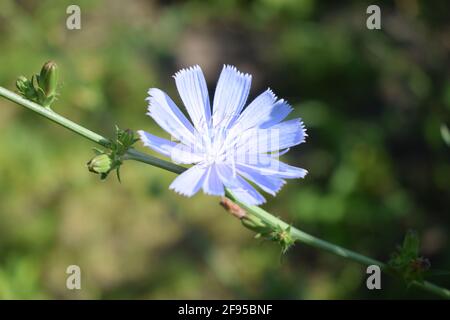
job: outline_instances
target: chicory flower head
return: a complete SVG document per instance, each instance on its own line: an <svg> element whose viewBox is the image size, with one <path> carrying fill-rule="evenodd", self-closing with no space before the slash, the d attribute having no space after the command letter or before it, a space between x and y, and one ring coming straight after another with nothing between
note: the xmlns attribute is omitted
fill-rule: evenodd
<svg viewBox="0 0 450 320"><path fill-rule="evenodd" d="M185 116L166 93L156 88L149 89L148 105L148 114L163 129L171 135L171 140L158 137L141 130L137 131L144 145L163 155L170 157L174 163L195 164L171 182L170 188L180 194L190 197L200 190L209 195L224 196L226 186L240 201L251 205L257 205L265 202L264 198L249 182L254 184L269 194L275 195L285 183L285 179L302 178L307 174L307 170L282 163L277 158L291 147L304 142L307 135L301 119L283 121L292 110L289 104L282 99L278 99L269 88L257 97L244 109L250 91L251 75L242 73L232 66L225 65L220 75L211 108L206 82L201 68L197 66L182 70L174 75L177 89L191 121Z"/></svg>

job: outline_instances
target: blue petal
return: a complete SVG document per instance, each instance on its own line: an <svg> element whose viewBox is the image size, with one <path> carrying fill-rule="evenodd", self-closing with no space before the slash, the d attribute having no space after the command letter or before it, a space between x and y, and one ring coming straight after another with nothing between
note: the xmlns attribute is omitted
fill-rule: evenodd
<svg viewBox="0 0 450 320"><path fill-rule="evenodd" d="M191 146L187 146L181 143L178 143L172 148L170 156L172 161L176 163L183 164L188 164L197 163L201 162L204 158L204 155L199 150L195 150L195 145L194 148Z"/></svg>
<svg viewBox="0 0 450 320"><path fill-rule="evenodd" d="M181 174L173 181L169 187L169 189L173 190L178 193L182 195L190 197L191 196L198 192L202 185L205 177L206 169L208 169L204 166L199 164L194 166L193 166Z"/></svg>
<svg viewBox="0 0 450 320"><path fill-rule="evenodd" d="M202 70L197 64L196 66L186 69L184 69L176 73L174 77L179 94L192 120L194 125L198 131L204 133L208 128L210 123L211 113L209 98L206 82Z"/></svg>
<svg viewBox="0 0 450 320"><path fill-rule="evenodd" d="M254 169L258 172L263 175L284 179L304 178L308 172L308 171L302 168L291 166L285 163L273 158L272 156L264 154L249 155L255 157L250 157L251 161L245 162L237 162L237 164Z"/></svg>
<svg viewBox="0 0 450 320"><path fill-rule="evenodd" d="M172 149L176 144L175 142L155 136L142 130L138 130L137 132L140 137L140 139L143 143L145 147L146 146L163 155L170 157L170 156Z"/></svg>
<svg viewBox="0 0 450 320"><path fill-rule="evenodd" d="M202 154L198 153L195 153L191 147L162 138L153 135L142 130L137 131L138 135L139 133L140 138L144 145L165 156L170 157L172 161L182 164L190 164L200 162L203 158Z"/></svg>
<svg viewBox="0 0 450 320"><path fill-rule="evenodd" d="M218 195L223 196L224 194L224 187L222 182L217 172L216 165L214 164L210 166L209 165L208 170L205 179L203 183L203 189L204 193L211 195Z"/></svg>
<svg viewBox="0 0 450 320"><path fill-rule="evenodd" d="M253 127L263 128L267 128L280 122L287 117L288 114L292 111L292 107L287 102L283 100L276 101L276 97L272 91L268 89L252 101L241 114L234 127L238 133Z"/></svg>
<svg viewBox="0 0 450 320"><path fill-rule="evenodd" d="M293 119L278 124L266 129L253 128L246 131L238 138L237 145L237 153L263 153L276 151L292 147L305 141L306 133L302 121L299 119Z"/></svg>
<svg viewBox="0 0 450 320"><path fill-rule="evenodd" d="M217 128L218 127L225 129L229 128L234 122L237 119L245 104L248 96L251 84L251 75L241 73L234 67L225 65L222 70L216 89L213 104L213 127Z"/></svg>
<svg viewBox="0 0 450 320"><path fill-rule="evenodd" d="M170 98L169 96L159 89L153 88L149 90L149 97L146 99L149 101L148 112L147 114L153 118L157 124L173 137L183 142L187 145L196 145L195 136L195 132L193 126Z"/></svg>
<svg viewBox="0 0 450 320"><path fill-rule="evenodd" d="M223 164L216 164L217 170L220 177L225 186L230 190L237 199L249 205L257 205L261 204L265 202L265 198L257 191L251 185L238 175L233 174L233 170L227 165Z"/></svg>
<svg viewBox="0 0 450 320"><path fill-rule="evenodd" d="M248 180L254 183L266 192L270 194L275 195L282 187L285 183L285 181L279 178L273 176L263 175L256 169L248 166L244 166L237 163L236 168L238 173Z"/></svg>

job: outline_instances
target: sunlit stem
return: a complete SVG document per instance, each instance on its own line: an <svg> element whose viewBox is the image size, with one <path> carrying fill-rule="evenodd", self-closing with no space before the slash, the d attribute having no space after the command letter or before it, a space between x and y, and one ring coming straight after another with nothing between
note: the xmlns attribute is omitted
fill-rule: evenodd
<svg viewBox="0 0 450 320"><path fill-rule="evenodd" d="M106 138L73 122L58 114L48 109L26 99L0 86L0 96L1 96L26 108L37 113L46 118L106 148L110 146L111 142ZM377 265L386 271L387 267L384 263L318 238L296 228L291 226L290 231L293 238L298 241L311 246L359 263L365 265ZM187 168L157 158L138 151L134 149L129 149L124 156L122 160L134 160L164 169L177 174L184 172ZM278 226L286 230L290 225L259 207L253 206L249 206L237 200L229 190L225 192L227 197L238 204L248 212L258 217L266 224L275 230ZM427 281L422 282L414 281L412 285L445 298L450 299L450 290L445 289Z"/></svg>
<svg viewBox="0 0 450 320"><path fill-rule="evenodd" d="M26 108L37 113L42 116L76 133L104 147L108 148L111 143L108 139L56 113L50 109L43 107L38 104L28 100L15 93L8 90L0 86L0 96L1 96ZM124 161L130 159L142 162L167 170L178 174L184 171L185 168L143 153L133 149L130 149L124 157Z"/></svg>

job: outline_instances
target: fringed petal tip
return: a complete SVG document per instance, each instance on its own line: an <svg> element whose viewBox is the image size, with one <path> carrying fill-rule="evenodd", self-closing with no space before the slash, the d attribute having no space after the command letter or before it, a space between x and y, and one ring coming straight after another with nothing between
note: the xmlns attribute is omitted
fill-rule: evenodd
<svg viewBox="0 0 450 320"><path fill-rule="evenodd" d="M284 166L288 168L286 172L288 174L285 176L283 176L283 179L303 179L309 172L305 169L302 168L289 165L283 163Z"/></svg>
<svg viewBox="0 0 450 320"><path fill-rule="evenodd" d="M184 179L183 178L177 179L183 175L183 174L187 172L186 170L185 172L180 175L170 184L169 189L175 192L180 195L187 197L191 197L197 193L198 192L198 188L194 187L193 189L191 185L184 185L180 183L180 179Z"/></svg>
<svg viewBox="0 0 450 320"><path fill-rule="evenodd" d="M171 190L180 195L187 197L191 197L195 194L191 194L180 189L176 187L171 184L169 187L169 190Z"/></svg>
<svg viewBox="0 0 450 320"><path fill-rule="evenodd" d="M145 99L145 100L147 103L147 111L146 115L151 116L151 110L155 105L159 103L158 100L158 96L162 94L162 95L166 94L161 90L156 88L149 88L147 93L148 95Z"/></svg>
<svg viewBox="0 0 450 320"><path fill-rule="evenodd" d="M231 65L224 64L223 66L223 70L221 71L229 71L234 72L237 76L241 78L245 78L249 80L253 79L252 78L252 75L248 73L244 73L238 70L235 66Z"/></svg>
<svg viewBox="0 0 450 320"><path fill-rule="evenodd" d="M182 76L187 73L195 71L198 72L202 72L202 71L201 67L197 64L190 67L184 68L176 72L172 77L175 79L180 78L178 77Z"/></svg>
<svg viewBox="0 0 450 320"><path fill-rule="evenodd" d="M299 126L301 133L300 132L301 139L299 143L300 144L306 142L306 137L308 137L307 130L302 119L300 118L298 118L299 124Z"/></svg>
<svg viewBox="0 0 450 320"><path fill-rule="evenodd" d="M302 131L305 138L309 136L307 132L307 129L302 119L300 118L299 117L300 122L300 126ZM305 142L306 138L305 140L304 138L302 142Z"/></svg>
<svg viewBox="0 0 450 320"><path fill-rule="evenodd" d="M275 189L271 192L266 191L266 192L275 197L281 190L284 186L286 183L286 181L285 180L281 180L280 185Z"/></svg>
<svg viewBox="0 0 450 320"><path fill-rule="evenodd" d="M145 99L145 101L149 101L148 102L156 95L160 93L164 93L163 91L157 88L149 88L147 92L147 96L148 95Z"/></svg>
<svg viewBox="0 0 450 320"><path fill-rule="evenodd" d="M193 193L189 192L186 192L185 189L181 189L177 186L173 186L172 183L169 187L169 190L171 190L182 196L190 197L194 196L197 192ZM204 188L202 188L202 193L206 195L213 196L225 196L225 192L224 191L219 193L211 192L207 191L206 192Z"/></svg>
<svg viewBox="0 0 450 320"><path fill-rule="evenodd" d="M286 107L287 111L288 109L288 114L290 114L294 109L286 100L282 99L278 100L281 102L279 103L284 103Z"/></svg>
<svg viewBox="0 0 450 320"><path fill-rule="evenodd" d="M302 170L302 173L297 177L295 178L300 178L302 179L306 177L306 175L310 174L309 173L306 169L300 168L297 168Z"/></svg>
<svg viewBox="0 0 450 320"><path fill-rule="evenodd" d="M271 88L269 87L268 87L265 92L266 92L272 97L273 101L277 101L278 99L278 98Z"/></svg>
<svg viewBox="0 0 450 320"><path fill-rule="evenodd" d="M307 130L303 121L301 118L296 118L292 120L287 120L290 121L295 121L298 128L300 132L299 133L300 140L299 141L296 145L303 143L306 141L306 137L308 137Z"/></svg>

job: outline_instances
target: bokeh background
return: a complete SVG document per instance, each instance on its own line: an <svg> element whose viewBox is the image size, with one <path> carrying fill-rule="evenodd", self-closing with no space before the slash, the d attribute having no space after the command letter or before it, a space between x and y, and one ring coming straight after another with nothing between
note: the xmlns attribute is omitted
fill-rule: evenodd
<svg viewBox="0 0 450 320"><path fill-rule="evenodd" d="M112 136L115 123L123 128L142 129L165 135L146 115L146 89L159 86L179 102L172 76L180 68L199 63L205 72L211 96L222 65L231 64L254 75L250 99L270 86L278 96L285 98L296 108L291 117L302 116L310 133L307 143L294 148L283 158L290 163L310 170L305 180L290 181L275 199L271 197L264 207L306 231L327 240L386 261L408 229L417 230L422 239L422 254L430 259L434 272L428 279L450 287L450 231L450 149L442 140L440 126L449 122L450 100L449 52L450 48L449 1L381 1L382 31L366 29L366 7L374 1L257 0L249 1L22 1L2 0L0 4L0 85L13 89L16 76L37 73L44 62L52 58L60 65L62 81L59 99L54 107L58 112L104 135ZM0 109L0 298L50 298L71 299L142 298L146 299L223 298L351 299L372 298L433 298L429 294L406 288L402 282L383 277L381 291L368 291L365 286L365 267L297 243L282 259L279 246L253 239L253 234L218 205L219 199L199 194L190 200L167 190L175 175L140 163L126 163L122 169L122 184L113 175L104 182L86 170L85 164L93 155L93 144L1 98ZM82 291L66 290L66 267L73 264L82 267ZM81 8L82 30L66 30L67 5L78 4Z"/></svg>

